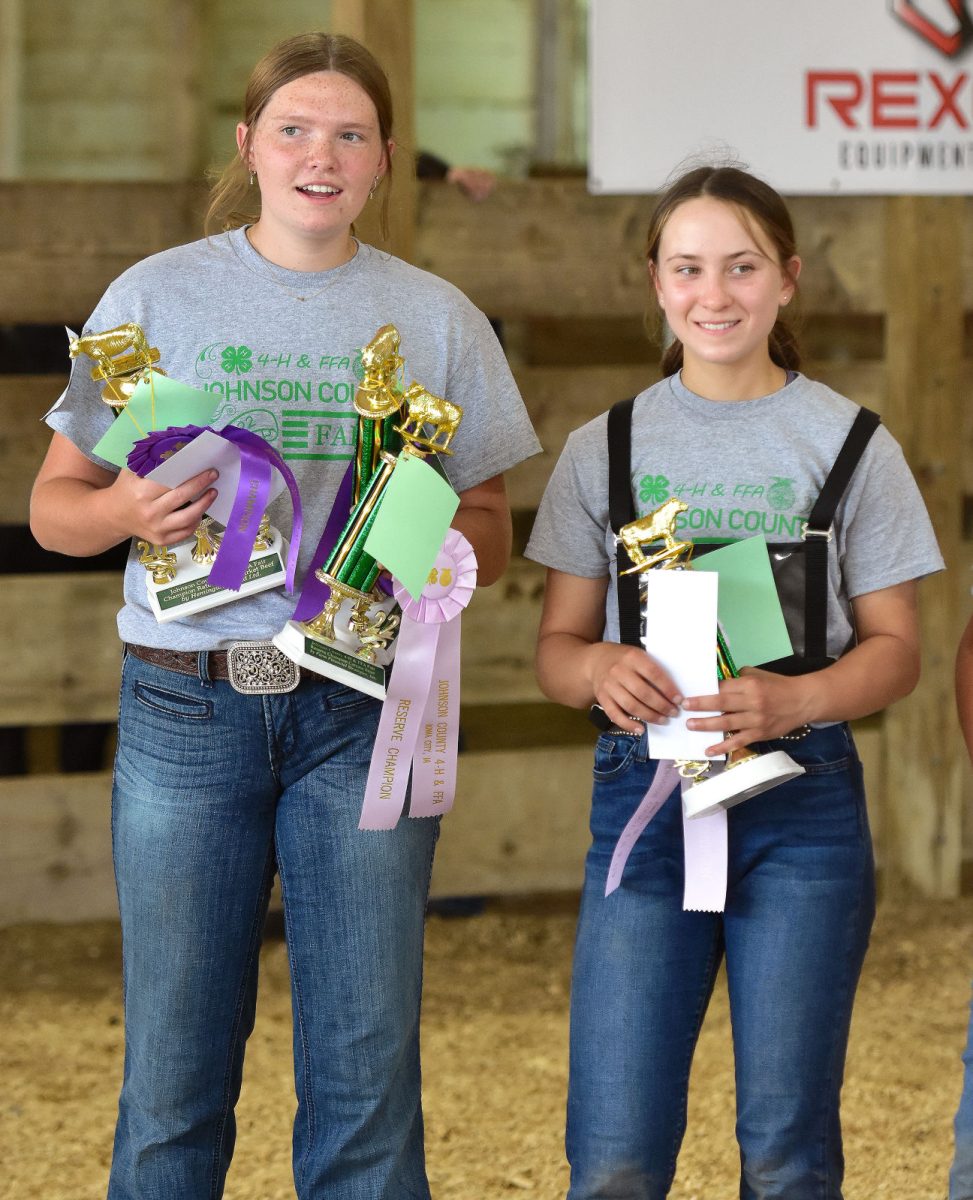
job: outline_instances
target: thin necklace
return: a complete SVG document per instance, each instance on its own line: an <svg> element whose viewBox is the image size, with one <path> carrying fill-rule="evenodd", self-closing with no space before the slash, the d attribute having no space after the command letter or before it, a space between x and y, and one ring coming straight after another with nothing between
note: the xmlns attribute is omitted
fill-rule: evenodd
<svg viewBox="0 0 973 1200"><path fill-rule="evenodd" d="M246 227L243 233L250 248L258 258L262 266L266 266L267 270L259 269L239 251L232 237L229 240L234 252L241 263L249 270L260 278L273 284L300 302L312 300L340 281L351 264L356 260L360 245L357 239L353 239L356 247L356 252L344 263L331 269L329 281L313 292L302 294L299 290L281 281L273 272L277 268L259 252L250 240Z"/></svg>

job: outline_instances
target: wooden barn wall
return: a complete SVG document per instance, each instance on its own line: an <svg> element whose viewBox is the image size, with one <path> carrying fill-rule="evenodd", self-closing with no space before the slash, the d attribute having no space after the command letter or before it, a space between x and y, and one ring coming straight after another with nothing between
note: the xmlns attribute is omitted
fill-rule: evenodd
<svg viewBox="0 0 973 1200"><path fill-rule="evenodd" d="M880 412L904 448L929 504L951 570L923 585L924 678L916 695L858 729L869 784L873 834L887 887L914 886L929 894L955 895L973 840L962 819L971 784L952 711L951 657L969 606L973 428L967 398L973 378L968 332L973 320L973 201L859 198L799 199L792 202L807 267L801 281L809 372ZM419 187L415 261L456 283L504 327L504 341L546 453L511 472L508 483L521 549L545 481L569 430L654 379L656 352L642 330L646 295L641 243L651 198L591 198L579 179L502 184L492 199L475 208L443 184ZM85 918L113 912L108 855L108 775L104 769L75 776L51 774L52 749L62 725L115 720L119 652L113 620L121 592L118 571L78 571L70 561L52 560L42 573L22 573L8 556L0 589L6 658L0 697L0 728L26 726L30 775L0 779L0 920ZM479 593L464 619L463 720L467 741L457 808L446 820L433 887L438 894L513 892L578 886L585 840L591 731L582 716L543 702L530 668L543 581L539 568L517 557L503 581ZM0 184L0 327L81 322L109 280L137 258L197 235L203 192L190 184ZM39 418L62 389L65 371L51 375L0 374L0 481L8 546L26 523L29 486L48 440Z"/></svg>

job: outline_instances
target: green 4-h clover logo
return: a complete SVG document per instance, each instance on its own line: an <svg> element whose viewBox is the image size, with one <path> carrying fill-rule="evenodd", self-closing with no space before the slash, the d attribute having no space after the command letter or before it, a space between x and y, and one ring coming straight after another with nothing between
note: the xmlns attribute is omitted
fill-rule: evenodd
<svg viewBox="0 0 973 1200"><path fill-rule="evenodd" d="M639 489L639 498L644 503L661 503L669 497L670 481L664 476L660 475L656 476L646 475L640 480Z"/></svg>
<svg viewBox="0 0 973 1200"><path fill-rule="evenodd" d="M246 374L252 370L252 350L246 346L228 346L223 349L221 356L221 366L226 373Z"/></svg>

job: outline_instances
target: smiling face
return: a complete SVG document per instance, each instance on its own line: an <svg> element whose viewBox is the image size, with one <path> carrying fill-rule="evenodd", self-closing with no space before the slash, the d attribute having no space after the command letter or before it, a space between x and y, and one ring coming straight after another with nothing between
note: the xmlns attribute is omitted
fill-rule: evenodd
<svg viewBox="0 0 973 1200"><path fill-rule="evenodd" d="M391 148L382 141L376 108L370 97L354 80L336 71L310 73L280 87L270 98L251 131L245 123L238 126L237 140L242 158L260 182L261 216L249 232L251 241L262 254L273 261L295 269L320 270L342 263L355 253L350 227L363 208L375 180L385 173Z"/></svg>
<svg viewBox="0 0 973 1200"><path fill-rule="evenodd" d="M781 371L771 361L767 342L781 308L792 296L801 262L795 257L781 264L773 243L754 220L744 221L734 205L703 195L680 204L667 219L659 241L657 260L650 265L657 296L671 330L683 345L683 380L689 389L718 398L743 398L747 393L766 394L781 385Z"/></svg>

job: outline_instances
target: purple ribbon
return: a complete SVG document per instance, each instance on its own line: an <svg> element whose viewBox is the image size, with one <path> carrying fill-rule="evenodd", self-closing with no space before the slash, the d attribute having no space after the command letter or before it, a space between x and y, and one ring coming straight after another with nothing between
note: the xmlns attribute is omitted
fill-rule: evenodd
<svg viewBox="0 0 973 1200"><path fill-rule="evenodd" d="M354 460L348 466L343 477L323 532L311 561L311 566L304 580L296 607L291 619L295 621L312 621L324 608L331 593L330 587L316 577L314 566L323 564L336 542L349 517L354 481Z"/></svg>
<svg viewBox="0 0 973 1200"><path fill-rule="evenodd" d="M286 588L293 592L303 523L302 506L296 478L277 451L260 436L240 427L228 425L220 430L190 425L153 431L135 444L127 459L128 468L141 477L148 474L172 454L186 446L203 432L211 432L236 446L240 452L240 478L223 539L208 579L211 585L239 591L247 569L261 518L265 510L269 493L272 467L280 471L290 494L293 511L293 523L286 567Z"/></svg>

